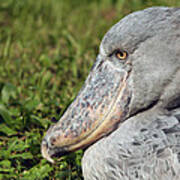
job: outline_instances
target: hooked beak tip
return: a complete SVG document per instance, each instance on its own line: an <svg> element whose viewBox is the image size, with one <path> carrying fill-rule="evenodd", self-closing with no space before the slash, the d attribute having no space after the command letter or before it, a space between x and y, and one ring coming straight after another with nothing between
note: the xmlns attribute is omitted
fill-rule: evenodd
<svg viewBox="0 0 180 180"><path fill-rule="evenodd" d="M52 163L54 163L54 161L50 156L48 153L47 149L48 149L47 143L44 141L43 140L41 147L41 151L43 158L44 158L48 161Z"/></svg>

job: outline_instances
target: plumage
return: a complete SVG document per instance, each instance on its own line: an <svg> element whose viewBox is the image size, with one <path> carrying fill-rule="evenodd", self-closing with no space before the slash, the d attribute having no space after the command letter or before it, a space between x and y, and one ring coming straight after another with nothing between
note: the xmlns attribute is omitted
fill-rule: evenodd
<svg viewBox="0 0 180 180"><path fill-rule="evenodd" d="M104 180L108 179L121 180L133 180L137 179L150 180L179 180L180 178L179 173L180 175L180 119L179 117L180 113L180 109L177 109L177 111L167 112L158 111L157 109L152 108L150 111L142 113L134 117L129 119L125 122L114 132L109 136L102 139L93 145L85 152L82 163L83 165L83 172L85 179L89 180L94 179L100 179Z"/></svg>

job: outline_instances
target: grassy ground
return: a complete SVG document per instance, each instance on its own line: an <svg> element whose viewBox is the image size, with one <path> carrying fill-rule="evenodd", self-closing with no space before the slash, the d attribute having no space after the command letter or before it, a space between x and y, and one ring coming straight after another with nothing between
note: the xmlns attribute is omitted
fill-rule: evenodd
<svg viewBox="0 0 180 180"><path fill-rule="evenodd" d="M70 180L78 179L82 179L81 170L81 162L82 150L64 157L54 165L52 165L42 158L40 151L41 140L49 126L59 119L68 105L72 102L86 77L93 63L98 52L98 47L101 39L110 26L129 13L153 5L159 5L180 6L179 0L131 0L127 1L123 0L65 0L1 0L0 3L0 99L0 179L21 179L25 180L52 179L66 179Z"/></svg>

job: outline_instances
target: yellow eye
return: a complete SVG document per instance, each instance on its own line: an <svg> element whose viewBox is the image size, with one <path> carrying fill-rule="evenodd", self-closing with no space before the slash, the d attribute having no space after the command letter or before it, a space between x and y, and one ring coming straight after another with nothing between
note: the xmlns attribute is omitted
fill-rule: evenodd
<svg viewBox="0 0 180 180"><path fill-rule="evenodd" d="M125 60L126 59L128 55L126 51L124 51L118 50L115 54L116 57L120 60Z"/></svg>

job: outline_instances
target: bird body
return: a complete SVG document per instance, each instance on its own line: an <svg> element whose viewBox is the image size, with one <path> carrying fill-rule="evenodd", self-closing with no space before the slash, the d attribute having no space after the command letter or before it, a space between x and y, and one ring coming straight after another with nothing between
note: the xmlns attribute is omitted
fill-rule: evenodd
<svg viewBox="0 0 180 180"><path fill-rule="evenodd" d="M112 27L105 35L100 46L100 50L95 63L84 85L75 99L64 114L58 123L51 127L44 138L42 144L42 153L45 158L53 162L51 157L55 154L61 154L81 148L87 148L83 157L82 163L83 173L85 180L168 180L180 180L180 8L154 7L130 14Z"/></svg>
<svg viewBox="0 0 180 180"><path fill-rule="evenodd" d="M147 112L144 112L129 119L120 125L118 129L109 136L102 139L87 149L85 153L82 161L83 167L83 172L85 179L89 180L93 179L112 180L137 180L179 180L180 178L180 109L170 112L164 112L160 111L155 108L153 108Z"/></svg>

